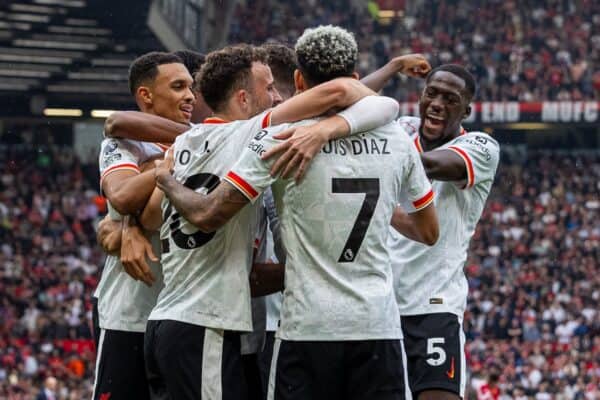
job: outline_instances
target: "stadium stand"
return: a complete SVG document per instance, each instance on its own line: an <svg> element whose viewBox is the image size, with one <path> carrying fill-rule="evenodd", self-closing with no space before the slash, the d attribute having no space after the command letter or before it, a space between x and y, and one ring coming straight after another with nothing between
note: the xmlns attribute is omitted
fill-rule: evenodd
<svg viewBox="0 0 600 400"><path fill-rule="evenodd" d="M490 101L590 100L600 98L600 21L600 3L596 1L499 1L487 0L475 2L444 0L417 1L400 17L384 23L362 9L353 7L351 1L308 2L308 5L293 1L259 0L255 2L239 2L230 32L230 42L249 41L261 43L270 39L292 44L304 28L320 24L335 24L343 26L356 34L360 50L360 66L361 75L372 71L397 55L413 52L424 53L433 65L454 62L469 66L478 79L479 98ZM415 101L418 84L396 80L386 88L385 92L401 101Z"/></svg>
<svg viewBox="0 0 600 400"><path fill-rule="evenodd" d="M466 268L470 286L468 310L465 316L470 399L600 399L600 276L599 272L600 248L600 153L593 151L554 151L514 148L502 144L504 150L493 190L471 246ZM0 124L0 399L34 399L49 375L58 378L58 399L90 399L95 360L90 322L92 296L104 257L95 242L94 225L107 209L99 193L97 164L80 162L71 146L56 146L42 131L32 135L29 127L7 136L6 125ZM238 2L227 42L262 42L270 40L293 43L305 27L328 23L342 25L355 32L361 49L359 69L363 75L404 52L422 52L435 64L455 62L471 66L479 81L478 101L509 101L600 100L600 2L591 0L481 1L432 0L392 1L397 5L405 5L403 17L382 21L350 0L296 2L288 0L260 0ZM55 99L65 105L103 104L108 108L131 105L126 82L127 65L140 53L163 48L147 29L127 36L127 26L118 27L87 8L93 0L10 0L0 2L0 96L6 116L18 109L33 117L31 99L41 95L48 105ZM421 84L396 78L383 91L403 102L415 102ZM562 134L572 143L576 128L564 121ZM596 126L591 125L589 136L598 135ZM482 386L493 396L482 395Z"/></svg>
<svg viewBox="0 0 600 400"><path fill-rule="evenodd" d="M104 254L96 247L94 224L100 214L106 213L105 202L98 194L97 166L93 164L82 165L69 147L43 146L24 143L0 146L0 260L0 398L33 398L24 395L37 395L46 376L54 376L58 378L60 398L79 399L91 397L86 391L91 385L95 356L90 323L91 297L99 276L98 266L102 264Z"/></svg>
<svg viewBox="0 0 600 400"><path fill-rule="evenodd" d="M127 84L127 72L130 61L139 55L152 50L163 50L162 44L151 34L148 28L135 30L135 34L120 32L116 24L108 25L98 16L103 14L90 12L90 3L95 0L9 0L0 3L0 98L5 106L1 113L8 115L41 114L44 107L64 107L113 109L133 106ZM136 17L144 21L143 14ZM118 32L113 32L112 25Z"/></svg>

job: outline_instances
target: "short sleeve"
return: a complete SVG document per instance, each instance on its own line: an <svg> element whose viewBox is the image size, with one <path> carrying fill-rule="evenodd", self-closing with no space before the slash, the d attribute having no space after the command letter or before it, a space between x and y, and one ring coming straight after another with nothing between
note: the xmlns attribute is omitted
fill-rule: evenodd
<svg viewBox="0 0 600 400"><path fill-rule="evenodd" d="M248 124L245 128L248 135L248 141L259 132L263 129L269 128L271 125L271 116L272 112L271 110L267 110L246 121L241 122L245 124Z"/></svg>
<svg viewBox="0 0 600 400"><path fill-rule="evenodd" d="M240 159L226 175L224 179L235 187L253 203L259 198L260 194L276 180L270 176L270 168L274 160L262 160L261 157L267 150L279 142L271 137L280 129L275 129L271 128L258 131L242 153Z"/></svg>
<svg viewBox="0 0 600 400"><path fill-rule="evenodd" d="M499 160L499 143L488 135L475 133L469 133L469 134L461 136L454 140L446 149L453 151L463 159L467 172L467 182L462 189L469 189L479 183L493 180L495 175Z"/></svg>
<svg viewBox="0 0 600 400"><path fill-rule="evenodd" d="M99 160L99 164L101 181L107 176L113 172L123 170L130 170L139 173L140 149L133 143L129 141L121 139L114 139L104 139L101 145Z"/></svg>
<svg viewBox="0 0 600 400"><path fill-rule="evenodd" d="M409 214L420 210L428 206L434 199L431 183L426 174L419 155L416 149L411 143L408 151L407 156L404 160L405 166L400 184L401 189L398 201L401 205Z"/></svg>

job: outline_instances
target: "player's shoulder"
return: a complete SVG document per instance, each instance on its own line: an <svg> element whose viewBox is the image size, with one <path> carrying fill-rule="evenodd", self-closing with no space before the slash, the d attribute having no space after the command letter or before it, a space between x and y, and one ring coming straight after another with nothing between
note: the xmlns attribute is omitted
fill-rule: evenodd
<svg viewBox="0 0 600 400"><path fill-rule="evenodd" d="M499 145L498 141L488 134L484 132L478 131L468 131L452 140L448 145L458 145L463 144L468 145L472 145L480 147L484 147L490 150L490 151L499 152Z"/></svg>
<svg viewBox="0 0 600 400"><path fill-rule="evenodd" d="M421 120L419 117L409 116L400 116L396 121L399 125L403 127L406 132L412 137L418 135L420 124L421 126Z"/></svg>
<svg viewBox="0 0 600 400"><path fill-rule="evenodd" d="M138 153L142 148L144 142L139 142L131 139L117 138L104 138L101 144L101 155L107 155L118 152L123 151L127 151L133 153Z"/></svg>

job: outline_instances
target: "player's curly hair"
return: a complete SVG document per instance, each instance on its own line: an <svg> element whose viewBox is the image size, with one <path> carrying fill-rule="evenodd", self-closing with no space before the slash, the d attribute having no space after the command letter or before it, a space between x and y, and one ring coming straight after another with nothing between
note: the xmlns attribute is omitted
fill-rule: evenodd
<svg viewBox="0 0 600 400"><path fill-rule="evenodd" d="M358 48L355 40L353 34L342 28L336 26L328 25L306 29L300 38L296 41L295 49L297 58L298 66L304 77L309 83L315 85L338 77L347 76L351 76L355 69L358 57Z"/></svg>
<svg viewBox="0 0 600 400"><path fill-rule="evenodd" d="M177 63L183 63L182 59L173 53L159 52L149 52L135 59L130 65L128 78L130 91L132 95L135 95L136 90L145 83L154 80L158 74L158 65Z"/></svg>
<svg viewBox="0 0 600 400"><path fill-rule="evenodd" d="M257 62L268 64L268 60L266 52L262 49L248 44L239 44L225 47L222 49L209 53L206 57L205 62L195 77L199 90L208 106L215 112L221 111L232 94L236 91L242 89L251 90L252 81L251 76L251 70L253 62Z"/></svg>
<svg viewBox="0 0 600 400"><path fill-rule="evenodd" d="M266 51L268 58L268 63L274 78L275 84L281 95L281 88L282 88L291 95L295 92L294 73L297 67L296 56L294 49L281 43L273 42L262 44L261 48Z"/></svg>

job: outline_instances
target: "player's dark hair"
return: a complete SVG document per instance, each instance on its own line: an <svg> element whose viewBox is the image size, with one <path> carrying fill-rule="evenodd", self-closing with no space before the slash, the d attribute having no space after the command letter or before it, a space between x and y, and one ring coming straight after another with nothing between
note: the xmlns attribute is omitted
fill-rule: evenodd
<svg viewBox="0 0 600 400"><path fill-rule="evenodd" d="M132 95L135 95L136 90L145 83L153 81L156 77L158 73L158 66L166 64L179 63L183 63L182 59L173 53L159 52L149 52L135 59L131 64L129 70L129 88Z"/></svg>
<svg viewBox="0 0 600 400"><path fill-rule="evenodd" d="M196 72L198 72L205 61L206 56L203 54L195 51L189 50L180 50L172 52L181 59L188 70L192 78Z"/></svg>
<svg viewBox="0 0 600 400"><path fill-rule="evenodd" d="M354 73L356 64L358 59L358 49L353 34L340 27L328 25L306 29L295 45L295 50L297 59L298 67L307 83L312 86L318 84L340 77L349 77Z"/></svg>
<svg viewBox="0 0 600 400"><path fill-rule="evenodd" d="M426 83L430 83L429 82L436 72L445 71L457 76L462 79L465 83L465 90L469 97L469 101L474 97L477 89L475 78L473 76L466 68L460 65L456 64L443 64L431 70L427 76Z"/></svg>
<svg viewBox="0 0 600 400"><path fill-rule="evenodd" d="M252 85L251 72L253 62L258 62L268 64L267 53L262 49L251 45L243 44L224 47L220 50L214 51L208 54L205 61L196 77L200 91L206 103L213 111L217 112L221 111L232 94L236 91L242 89L250 90Z"/></svg>
<svg viewBox="0 0 600 400"><path fill-rule="evenodd" d="M281 43L267 43L260 46L266 51L268 59L268 64L272 72L276 87L277 86L282 86L293 95L295 89L294 76L294 72L297 68L296 54L292 48Z"/></svg>

